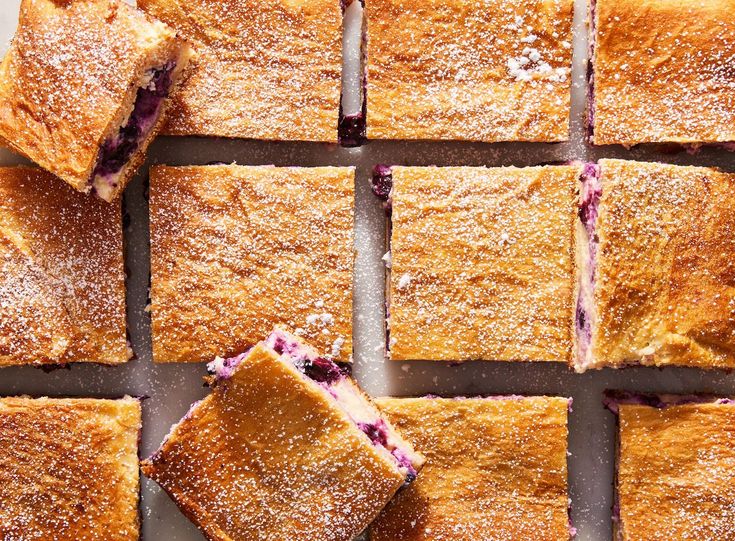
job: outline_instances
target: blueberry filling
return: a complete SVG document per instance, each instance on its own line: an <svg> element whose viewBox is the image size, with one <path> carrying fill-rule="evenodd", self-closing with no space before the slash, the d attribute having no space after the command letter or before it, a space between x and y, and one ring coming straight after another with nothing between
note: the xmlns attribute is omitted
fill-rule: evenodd
<svg viewBox="0 0 735 541"><path fill-rule="evenodd" d="M338 130L340 144L345 147L357 147L363 145L366 141L366 104L363 102L361 113L350 115L344 115L340 105L340 116Z"/></svg>
<svg viewBox="0 0 735 541"><path fill-rule="evenodd" d="M347 363L339 363L320 357L313 360L308 360L304 365L304 373L311 379L320 383L332 384L346 376L350 376L351 368Z"/></svg>
<svg viewBox="0 0 735 541"><path fill-rule="evenodd" d="M605 391L604 406L610 411L618 416L620 405L642 405L658 409L664 409L668 407L690 404L704 404L708 403L721 404L735 404L735 400L727 397L721 397L705 394L692 394L680 395L666 394L644 393L625 391Z"/></svg>
<svg viewBox="0 0 735 541"><path fill-rule="evenodd" d="M115 186L114 177L119 174L150 132L159 116L163 101L168 95L172 86L175 63L170 62L161 68L150 71L150 83L138 89L133 109L125 125L120 128L118 133L108 138L101 146L96 166L93 173L93 179L102 178Z"/></svg>
<svg viewBox="0 0 735 541"><path fill-rule="evenodd" d="M578 213L581 228L577 233L581 237L579 245L583 248L580 252L576 317L577 357L578 368L584 368L592 363L591 352L592 332L596 317L594 310L594 287L596 276L597 257L599 241L596 229L602 188L600 180L600 166L593 164L585 164L581 176L582 185Z"/></svg>
<svg viewBox="0 0 735 541"><path fill-rule="evenodd" d="M390 209L390 199L393 186L392 171L392 167L384 164L375 165L372 178L372 191L377 197L386 203L386 208Z"/></svg>
<svg viewBox="0 0 735 541"><path fill-rule="evenodd" d="M336 362L323 357L314 357L302 348L298 343L289 341L281 335L275 335L271 344L272 349L280 355L287 354L296 367L308 377L316 382L331 385L343 378L351 376L351 366L347 363Z"/></svg>
<svg viewBox="0 0 735 541"><path fill-rule="evenodd" d="M357 423L359 429L365 433L374 445L388 449L391 447L388 428L384 420L380 419L373 423ZM407 485L415 480L417 476L417 472L410 458L402 451L398 448L392 448L391 453L399 467L406 470L406 479L403 485Z"/></svg>

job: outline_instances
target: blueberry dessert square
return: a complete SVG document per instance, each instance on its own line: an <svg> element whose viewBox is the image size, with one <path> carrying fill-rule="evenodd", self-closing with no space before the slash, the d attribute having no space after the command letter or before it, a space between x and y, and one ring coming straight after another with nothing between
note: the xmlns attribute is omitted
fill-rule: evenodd
<svg viewBox="0 0 735 541"><path fill-rule="evenodd" d="M735 187L735 176L715 169L618 160L601 160L598 165L587 165L583 177L577 233L579 252L575 366L577 370L638 364L658 366L677 365L705 368L735 368L735 292L731 286L735 273L732 255L735 251L735 207L727 203Z"/></svg>
<svg viewBox="0 0 735 541"><path fill-rule="evenodd" d="M209 366L213 373L211 394L193 406L179 424L174 426L159 450L141 464L144 474L158 483L211 541L229 541L235 539L349 541L364 530L397 491L415 480L424 460L397 432L350 377L350 365L322 357L295 336L278 329L248 351L230 359L216 358Z"/></svg>
<svg viewBox="0 0 735 541"><path fill-rule="evenodd" d="M573 0L544 1L540 0L371 0L366 3L367 25L367 139L503 141L557 142L569 139L571 49Z"/></svg>
<svg viewBox="0 0 735 541"><path fill-rule="evenodd" d="M388 201L390 210L387 300L387 342L390 358L399 360L571 361L574 308L574 255L575 191L583 166L579 165L522 168L424 167L381 167L374 176L374 192Z"/></svg>
<svg viewBox="0 0 735 541"><path fill-rule="evenodd" d="M138 0L138 7L169 24L195 45L198 55L180 92L175 95L165 131L170 134L277 140L293 140L337 142L340 104L342 63L342 8L339 0L278 0L269 2L245 0Z"/></svg>
<svg viewBox="0 0 735 541"><path fill-rule="evenodd" d="M42 169L23 167L0 167L0 366L27 364L66 364L71 362L124 363L132 356L126 337L126 302L121 215L120 203L110 204L77 192Z"/></svg>
<svg viewBox="0 0 735 541"><path fill-rule="evenodd" d="M569 523L567 485L567 418L570 399L554 397L499 396L484 398L382 398L375 401L387 417L426 457L425 465L415 482L397 495L370 527L371 541L446 541L511 540L568 541L574 532Z"/></svg>
<svg viewBox="0 0 735 541"><path fill-rule="evenodd" d="M18 28L8 52L0 65L0 141L83 192L92 191L109 202L119 195L144 159L147 147L160 127L167 101L191 55L189 47L179 39L171 29L120 0L22 0Z"/></svg>
<svg viewBox="0 0 735 541"><path fill-rule="evenodd" d="M0 399L0 445L4 451L0 455L0 536L5 540L92 541L102 539L113 541L137 541L139 537L139 478L138 443L141 427L141 408L139 400L128 397L114 400L102 399L66 399L14 397Z"/></svg>
<svg viewBox="0 0 735 541"><path fill-rule="evenodd" d="M596 145L620 144L628 147L642 143L667 143L687 146L695 149L704 144L722 146L735 150L735 87L733 83L733 58L735 54L735 28L732 17L735 4L732 0L703 0L696 2L656 0L591 0L591 21L588 118L590 141Z"/></svg>
<svg viewBox="0 0 735 541"><path fill-rule="evenodd" d="M616 466L616 487L613 523L616 539L620 541L649 541L655 539L717 541L735 538L735 448L732 443L735 426L735 400L702 395L656 395L613 391L607 393L606 406L617 416L618 432Z"/></svg>
<svg viewBox="0 0 735 541"><path fill-rule="evenodd" d="M210 361L217 355L232 356L255 344L278 323L310 341L320 353L338 360L351 360L352 349L353 217L354 168L280 168L265 166L212 165L187 167L153 167L150 176L153 356L155 361L187 362Z"/></svg>

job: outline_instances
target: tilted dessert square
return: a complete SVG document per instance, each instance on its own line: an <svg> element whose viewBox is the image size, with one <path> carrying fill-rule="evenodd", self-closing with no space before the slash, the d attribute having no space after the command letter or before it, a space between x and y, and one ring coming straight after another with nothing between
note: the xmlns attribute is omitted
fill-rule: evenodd
<svg viewBox="0 0 735 541"><path fill-rule="evenodd" d="M172 429L159 451L142 464L143 473L160 484L210 541L255 539L263 541L297 540L350 541L363 530L401 487L413 481L424 460L390 425L349 376L349 366L322 357L292 335L277 329L264 341L234 358L215 360L209 367L216 373L211 394L191 408L184 419Z"/></svg>
<svg viewBox="0 0 735 541"><path fill-rule="evenodd" d="M102 539L113 541L137 541L139 537L139 482L138 441L141 428L141 409L139 400L128 397L116 400L92 399L17 398L0 398L0 488L0 538L12 540L92 541Z"/></svg>
<svg viewBox="0 0 735 541"><path fill-rule="evenodd" d="M571 33L573 0L510 0L372 0L366 3L367 27L367 139L382 139L558 142L568 140L570 107Z"/></svg>
<svg viewBox="0 0 735 541"><path fill-rule="evenodd" d="M573 531L569 523L567 485L567 413L570 401L564 398L546 397L428 398L377 399L381 411L426 455L426 463L416 482L399 493L370 527L371 541L476 541L480 539L554 541L569 540Z"/></svg>
<svg viewBox="0 0 735 541"><path fill-rule="evenodd" d="M121 211L120 204L109 204L77 192L43 170L24 167L0 167L0 366L27 364L64 364L72 362L124 363L133 355L126 340L126 310Z"/></svg>
<svg viewBox="0 0 735 541"><path fill-rule="evenodd" d="M702 144L715 144L735 149L735 90L732 67L735 50L735 28L732 17L735 4L734 0L703 0L696 2L680 2L661 0L591 0L591 33L588 120L591 142L596 145L617 144L631 146L641 143L667 142L697 147Z"/></svg>
<svg viewBox="0 0 735 541"><path fill-rule="evenodd" d="M352 358L353 195L354 189L354 168L292 168L223 166L153 167L150 176L153 356L156 361L210 361L217 355L232 356L250 347L279 324L311 341L320 353L342 361Z"/></svg>
<svg viewBox="0 0 735 541"><path fill-rule="evenodd" d="M24 155L82 192L93 191L108 202L114 199L123 189L144 159L146 148L159 129L167 99L189 58L190 50L167 26L150 18L120 0L22 0L18 30L0 67L0 139L13 150Z"/></svg>
<svg viewBox="0 0 735 541"><path fill-rule="evenodd" d="M175 135L200 135L274 140L337 141L340 103L342 62L342 11L339 0L279 0L268 2L249 0L186 0L138 0L138 7L169 24L195 45L198 56L181 91L175 95L165 131Z"/></svg>
<svg viewBox="0 0 735 541"><path fill-rule="evenodd" d="M735 467L735 448L732 443L735 424L735 403L732 399L697 395L644 395L620 392L610 392L606 401L608 408L618 416L618 435L616 477L616 499L613 523L617 539L621 541L649 541L655 539L714 541L735 538Z"/></svg>
<svg viewBox="0 0 735 541"><path fill-rule="evenodd" d="M628 364L696 366L702 368L735 368L735 290L731 287L735 274L732 255L735 251L735 205L730 204L735 185L735 176L714 169L617 160L601 160L598 166L588 165L584 177L577 230L579 251L576 347L575 367L579 372L588 368L617 367Z"/></svg>
<svg viewBox="0 0 735 541"><path fill-rule="evenodd" d="M400 360L446 360L553 361L568 362L571 357L574 310L574 280L573 234L575 219L575 192L582 166L572 165L525 168L421 167L395 167L378 169L374 178L374 191L391 202L389 273L387 291L389 348L390 358Z"/></svg>

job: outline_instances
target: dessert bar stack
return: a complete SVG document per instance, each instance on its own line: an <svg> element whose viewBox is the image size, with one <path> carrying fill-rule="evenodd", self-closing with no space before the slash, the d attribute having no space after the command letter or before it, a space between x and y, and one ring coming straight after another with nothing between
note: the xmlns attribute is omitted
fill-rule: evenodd
<svg viewBox="0 0 735 541"><path fill-rule="evenodd" d="M602 477L610 463L610 538L626 541L735 539L735 389L727 373L735 364L735 173L706 161L735 147L735 0L593 0L588 3L586 132L580 145L544 148L561 160L524 159L524 167L509 150L571 140L573 60L585 37L574 31L573 0L137 0L19 0L18 27L0 64L0 144L36 165L0 166L0 367L12 367L25 379L0 399L0 539L125 540L157 535L149 497L140 512L140 470L164 491L209 541L328 541L468 541L593 539L589 511L602 507L579 488ZM124 387L146 376L153 399L172 404L179 387L166 385L163 363L193 363L208 388L147 458L154 437L143 430L144 397ZM290 157L277 165L242 164L194 151L182 164L166 164L159 151L182 147L183 136L256 140ZM46 370L85 362L84 379L116 380L119 393L94 397L63 396L64 372L27 387L26 372L37 366ZM129 307L150 316L151 352L128 341L126 277L150 276L149 305ZM619 367L662 367L682 383L676 394L603 390L625 381ZM368 300L361 295L368 271L384 278L383 335L372 361L366 347ZM124 216L149 217L150 266L126 268ZM359 227L385 211L384 266L356 262ZM517 394L495 395L510 382L462 377L453 365L470 361L506 362ZM590 446L604 441L598 417L604 404L615 420L615 447L581 458L577 433L597 419ZM388 396L373 399L358 385L384 361ZM125 200L122 192L144 164L146 198ZM649 368L634 372L650 389L666 387ZM548 380L522 380L535 369L550 371ZM442 373L423 388L413 367L428 375ZM150 154L148 150L158 133L172 137ZM720 393L702 383L718 380ZM114 366L97 373L93 363Z"/></svg>

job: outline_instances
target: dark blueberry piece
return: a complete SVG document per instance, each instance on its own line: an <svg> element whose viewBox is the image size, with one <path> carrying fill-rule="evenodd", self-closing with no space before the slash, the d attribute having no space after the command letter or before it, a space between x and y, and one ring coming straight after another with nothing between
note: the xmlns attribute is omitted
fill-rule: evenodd
<svg viewBox="0 0 735 541"><path fill-rule="evenodd" d="M312 360L307 360L304 364L304 372L308 377L317 382L330 384L335 382L342 378L345 375L338 365L329 359L319 357Z"/></svg>
<svg viewBox="0 0 735 541"><path fill-rule="evenodd" d="M272 347L272 348L278 355L282 355L284 352L286 348L286 342L280 337L276 337L276 338Z"/></svg>
<svg viewBox="0 0 735 541"><path fill-rule="evenodd" d="M392 188L392 176L391 167L387 165L382 164L376 166L374 169L372 181L372 191L377 197L384 201L388 201Z"/></svg>
<svg viewBox="0 0 735 541"><path fill-rule="evenodd" d="M57 370L71 370L71 364L67 363L61 364L44 364L36 366L45 373L49 373L53 372Z"/></svg>
<svg viewBox="0 0 735 541"><path fill-rule="evenodd" d="M580 307L577 310L577 316L578 326L581 330L585 328L586 318L586 314L584 310Z"/></svg>
<svg viewBox="0 0 735 541"><path fill-rule="evenodd" d="M357 115L343 116L340 120L338 130L340 144L345 147L357 147L363 145L366 141L366 124L362 114Z"/></svg>
<svg viewBox="0 0 735 541"><path fill-rule="evenodd" d="M357 423L360 430L366 434L375 445L380 445L384 446L387 445L387 435L385 431L384 427L377 424L371 423Z"/></svg>

